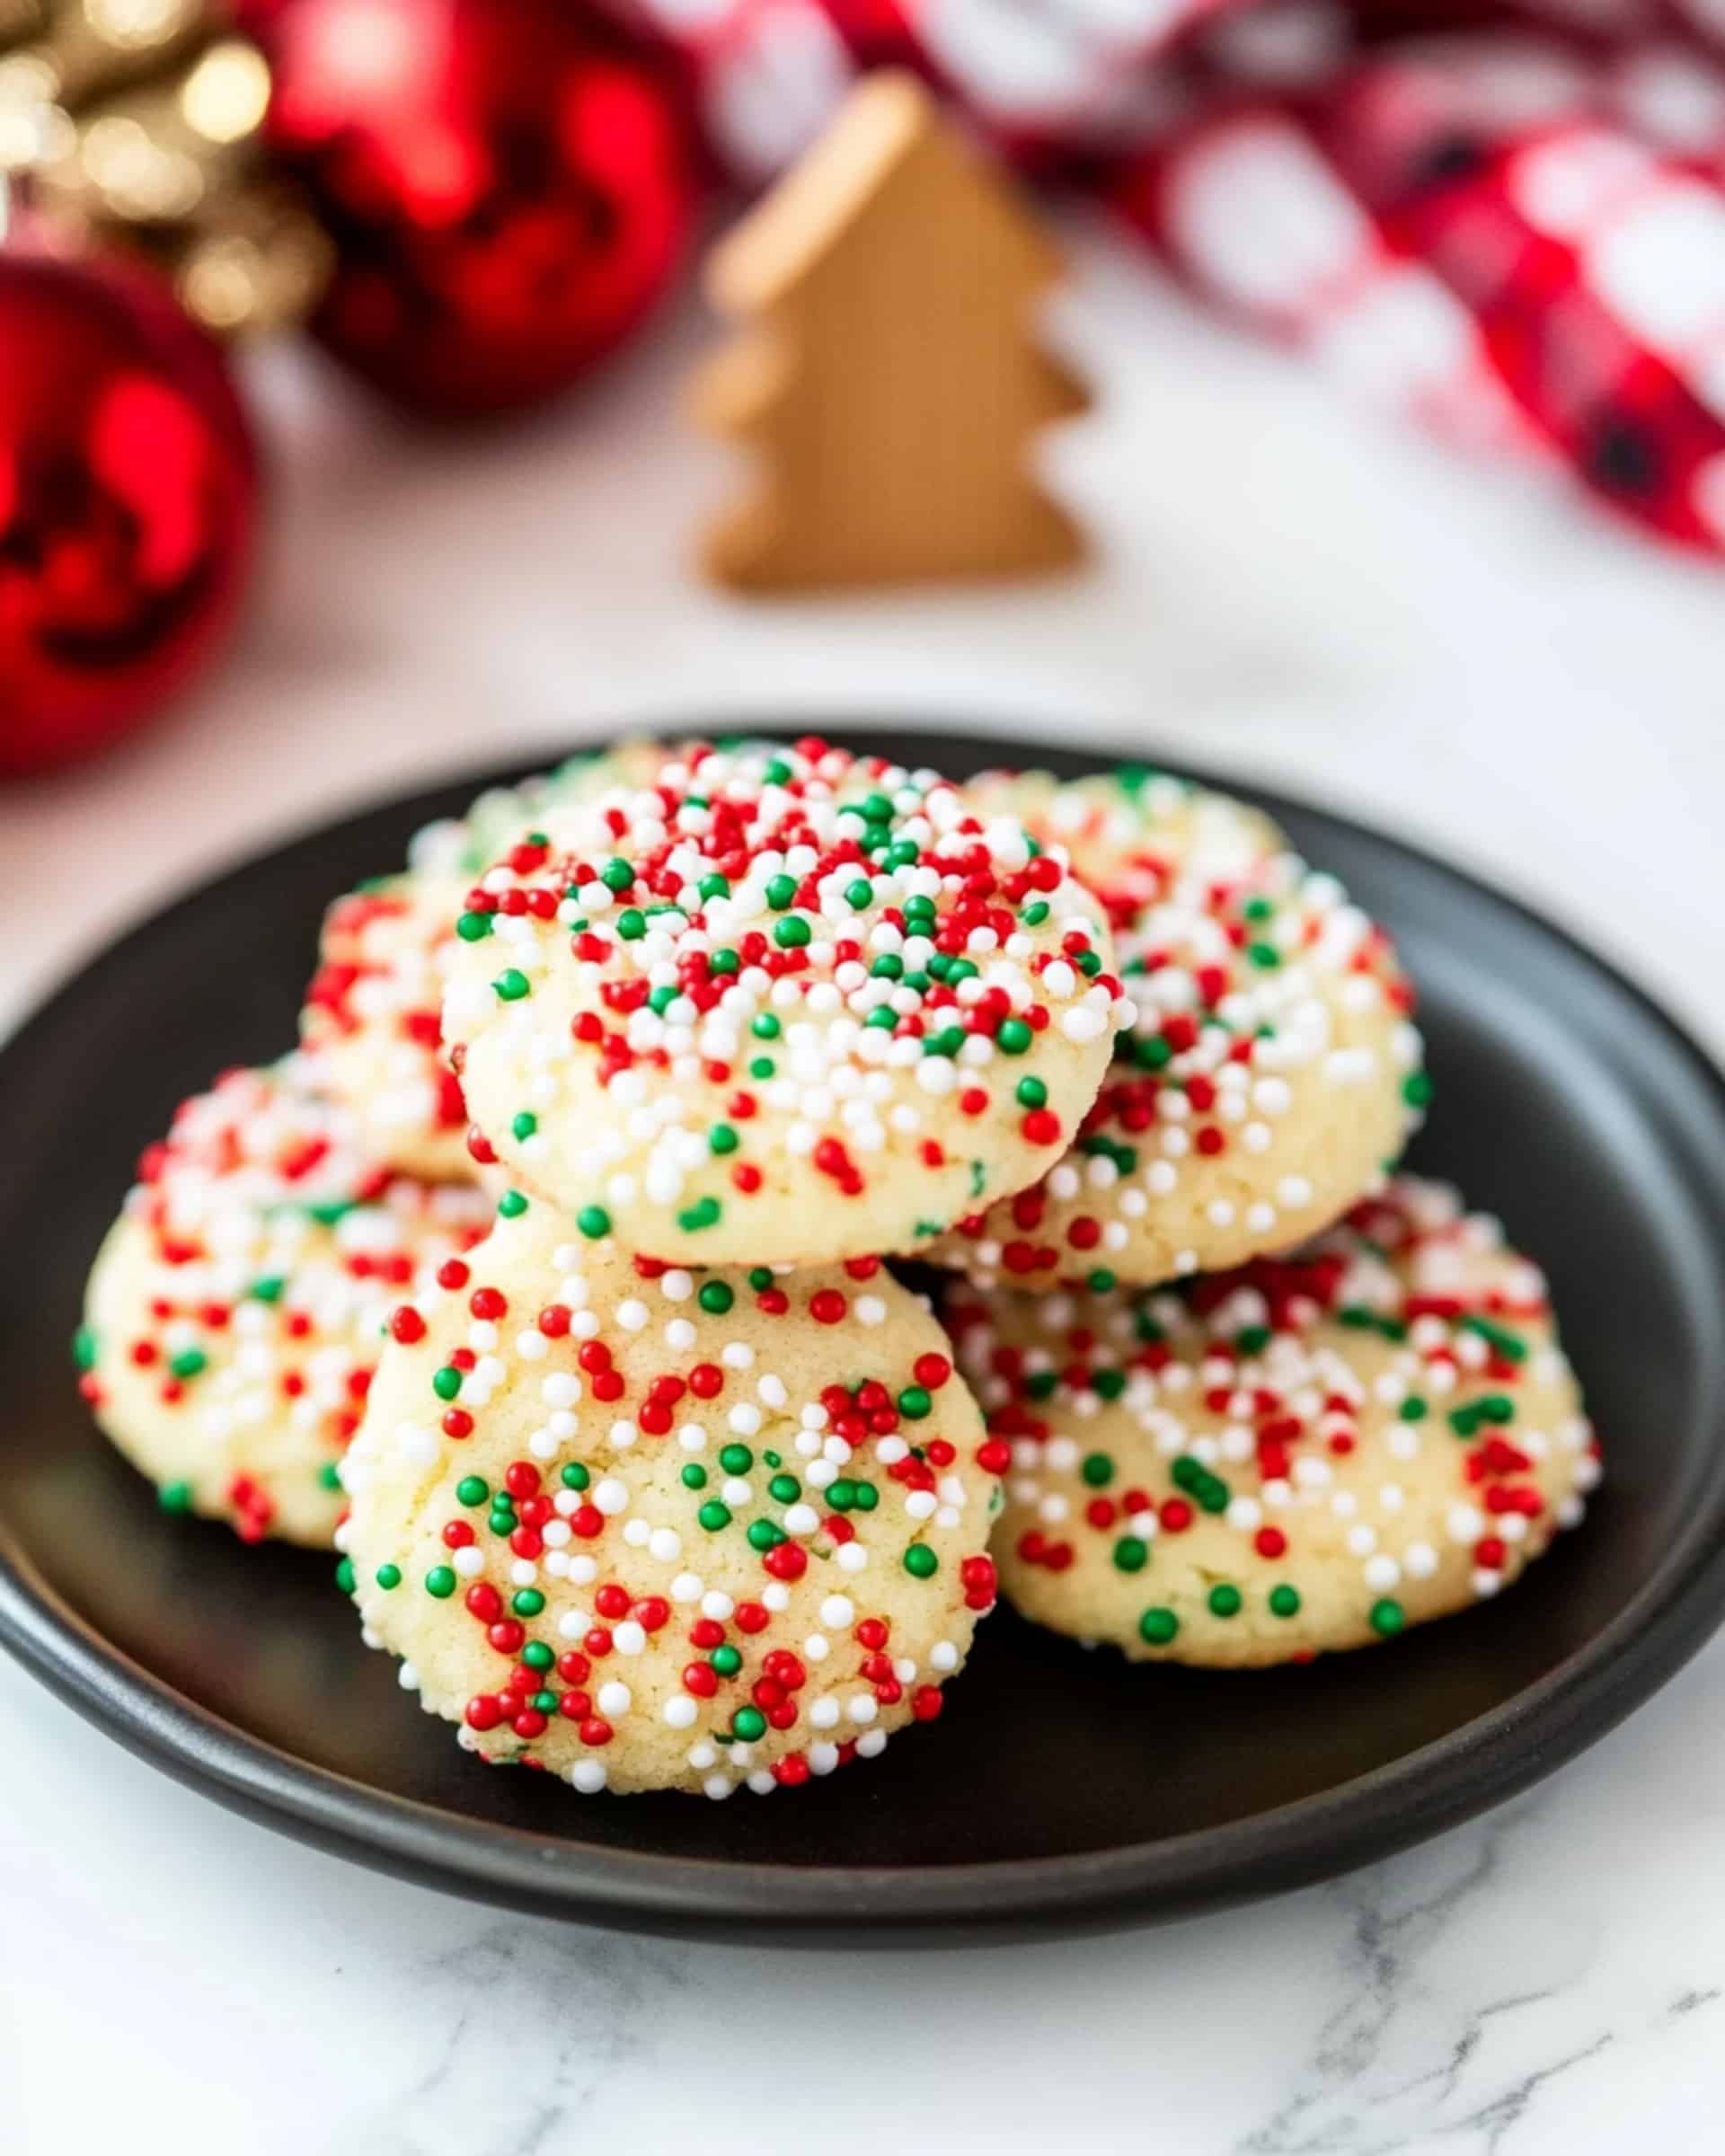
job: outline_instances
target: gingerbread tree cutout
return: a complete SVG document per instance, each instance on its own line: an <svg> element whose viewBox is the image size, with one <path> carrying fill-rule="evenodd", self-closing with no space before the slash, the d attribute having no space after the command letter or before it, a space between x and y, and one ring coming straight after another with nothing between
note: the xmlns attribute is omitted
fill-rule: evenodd
<svg viewBox="0 0 1725 2156"><path fill-rule="evenodd" d="M945 119L914 75L883 71L860 84L822 138L712 253L706 288L718 311L744 326L694 383L695 414L707 429L756 452L756 490L704 535L703 566L720 582L749 591L1034 574L1069 566L1085 552L1079 528L1035 481L1029 462L1037 429L1088 407L1083 385L1037 341L1037 306L1064 274L1057 252L1002 178Z"/></svg>

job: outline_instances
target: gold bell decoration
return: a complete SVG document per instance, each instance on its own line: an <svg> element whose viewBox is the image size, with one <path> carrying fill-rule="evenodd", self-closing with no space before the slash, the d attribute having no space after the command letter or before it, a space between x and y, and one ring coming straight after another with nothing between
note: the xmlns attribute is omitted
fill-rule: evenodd
<svg viewBox="0 0 1725 2156"><path fill-rule="evenodd" d="M11 181L40 224L76 245L122 245L146 255L169 277L186 312L225 340L300 321L314 306L332 268L331 243L290 185L272 174L261 139L271 82L266 57L212 0L0 0L0 185Z"/></svg>

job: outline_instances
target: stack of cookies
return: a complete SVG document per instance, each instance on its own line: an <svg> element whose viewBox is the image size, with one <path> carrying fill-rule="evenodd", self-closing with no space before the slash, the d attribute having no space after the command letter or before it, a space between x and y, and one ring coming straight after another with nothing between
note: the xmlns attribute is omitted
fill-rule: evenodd
<svg viewBox="0 0 1725 2156"><path fill-rule="evenodd" d="M1225 796L1141 770L1062 784L1040 773L948 780L809 740L628 744L420 835L408 869L332 906L294 1056L221 1078L152 1149L93 1271L79 1359L102 1424L175 1507L227 1518L243 1535L335 1544L368 1642L402 1657L402 1682L484 1757L553 1769L579 1790L775 1789L880 1751L893 1729L933 1717L999 1592L1035 1622L1138 1658L1249 1666L1370 1642L1495 1592L1579 1515L1598 1461L1535 1269L1444 1188L1391 1173L1428 1094L1408 988L1386 937L1262 815Z"/></svg>

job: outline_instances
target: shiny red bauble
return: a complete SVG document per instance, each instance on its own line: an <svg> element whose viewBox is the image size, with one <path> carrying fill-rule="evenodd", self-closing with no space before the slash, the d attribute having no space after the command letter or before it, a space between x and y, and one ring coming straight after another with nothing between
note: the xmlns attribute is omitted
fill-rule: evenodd
<svg viewBox="0 0 1725 2156"><path fill-rule="evenodd" d="M566 388L626 336L668 285L680 255L692 199L688 120L668 69L573 0L255 0L243 18L270 56L274 82L268 135L275 155L305 187L336 245L337 270L312 328L331 350L399 403L431 418L457 419L520 408Z"/></svg>
<svg viewBox="0 0 1725 2156"><path fill-rule="evenodd" d="M0 251L0 777L39 770L87 753L140 722L200 667L230 622L252 554L258 480L251 439L220 354L187 320L168 289L141 268Z"/></svg>

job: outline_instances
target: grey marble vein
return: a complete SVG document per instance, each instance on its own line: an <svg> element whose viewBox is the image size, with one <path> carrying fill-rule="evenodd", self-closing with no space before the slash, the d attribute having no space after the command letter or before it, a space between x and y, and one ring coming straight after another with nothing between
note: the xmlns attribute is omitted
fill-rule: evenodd
<svg viewBox="0 0 1725 2156"><path fill-rule="evenodd" d="M688 1981L682 1956L670 1946L628 1938L560 1930L532 1919L503 1918L420 1964L408 1979L423 1993L428 2024L441 2030L428 2063L383 2112L346 2123L328 2146L335 2156L423 2156L457 2146L468 2156L532 2156L579 2144L581 2112L605 2083L624 2072L648 2072L666 2001Z"/></svg>

